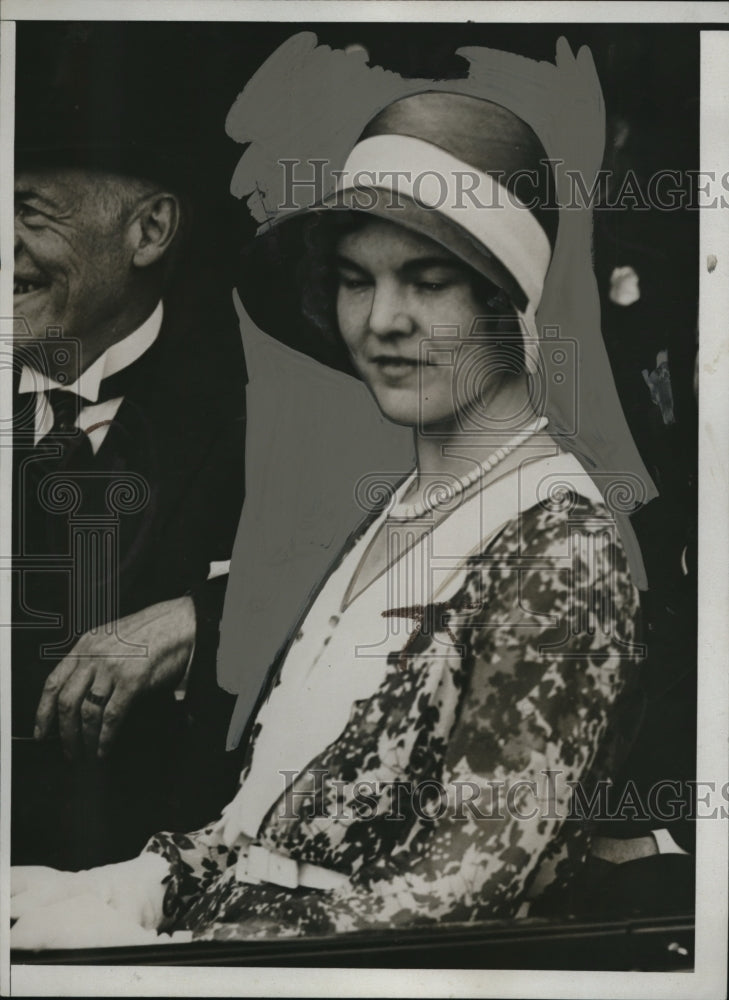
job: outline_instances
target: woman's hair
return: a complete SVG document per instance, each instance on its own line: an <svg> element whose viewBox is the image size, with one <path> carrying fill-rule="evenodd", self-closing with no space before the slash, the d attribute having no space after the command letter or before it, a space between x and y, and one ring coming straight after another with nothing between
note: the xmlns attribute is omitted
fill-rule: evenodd
<svg viewBox="0 0 729 1000"><path fill-rule="evenodd" d="M303 315L326 337L341 342L337 321L336 304L338 285L336 257L337 246L343 237L365 226L373 218L368 213L349 210L331 209L313 215L304 225L304 252L297 268L297 281ZM509 367L513 366L514 372L523 372L525 364L523 342L517 312L506 292L497 285L465 263L459 260L470 281L473 294L479 306L480 336L487 332L497 337L508 338Z"/></svg>

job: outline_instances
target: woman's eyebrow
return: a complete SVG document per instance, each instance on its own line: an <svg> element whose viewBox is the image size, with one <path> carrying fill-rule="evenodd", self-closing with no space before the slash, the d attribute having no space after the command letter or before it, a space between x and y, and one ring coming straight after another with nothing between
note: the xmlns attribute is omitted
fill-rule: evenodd
<svg viewBox="0 0 729 1000"><path fill-rule="evenodd" d="M359 264L342 254L337 254L336 259L336 263L338 266L345 267L365 273L367 273L366 268Z"/></svg>
<svg viewBox="0 0 729 1000"><path fill-rule="evenodd" d="M433 267L445 267L454 270L460 271L465 268L459 261L455 260L451 257L432 256L415 258L405 262L399 269L404 273L423 270Z"/></svg>
<svg viewBox="0 0 729 1000"><path fill-rule="evenodd" d="M409 259L402 264L397 270L406 276L413 273L417 273L432 267L446 268L460 272L465 269L464 265L450 257L442 256L428 256ZM364 273L369 273L367 268L342 254L337 254L336 260L337 266L346 267Z"/></svg>

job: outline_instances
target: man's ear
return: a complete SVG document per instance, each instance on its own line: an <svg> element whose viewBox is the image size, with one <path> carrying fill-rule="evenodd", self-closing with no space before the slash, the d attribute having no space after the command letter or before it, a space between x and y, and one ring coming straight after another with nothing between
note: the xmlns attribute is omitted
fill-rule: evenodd
<svg viewBox="0 0 729 1000"><path fill-rule="evenodd" d="M134 246L132 262L136 267L148 267L158 262L169 249L179 229L181 212L179 199L173 194L166 192L157 192L142 199L136 209L130 228L130 232Z"/></svg>

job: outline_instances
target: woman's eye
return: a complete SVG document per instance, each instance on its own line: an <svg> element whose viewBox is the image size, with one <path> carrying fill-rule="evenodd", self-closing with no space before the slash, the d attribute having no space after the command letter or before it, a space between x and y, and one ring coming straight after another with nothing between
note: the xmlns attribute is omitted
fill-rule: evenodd
<svg viewBox="0 0 729 1000"><path fill-rule="evenodd" d="M417 282L417 286L420 291L433 293L441 291L448 287L449 282L445 280L438 281L421 281Z"/></svg>
<svg viewBox="0 0 729 1000"><path fill-rule="evenodd" d="M350 290L359 290L368 287L369 283L365 278L339 274L338 280L340 287Z"/></svg>

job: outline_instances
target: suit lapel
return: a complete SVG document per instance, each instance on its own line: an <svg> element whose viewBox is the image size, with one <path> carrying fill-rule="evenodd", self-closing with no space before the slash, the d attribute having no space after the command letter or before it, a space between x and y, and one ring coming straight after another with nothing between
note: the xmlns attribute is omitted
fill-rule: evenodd
<svg viewBox="0 0 729 1000"><path fill-rule="evenodd" d="M142 509L125 515L121 551L122 566L127 572L142 571L143 564L154 575L165 572L166 561L180 559L179 525L184 519L183 508L190 493L190 484L202 468L221 429L227 404L226 389L230 362L221 366L210 342L224 341L224 332L202 328L188 318L177 315L165 305L165 319L156 342L136 364L122 403L96 456L97 469L111 470L122 480L126 475L132 490L144 489L147 499ZM234 372L236 391L240 392L240 372Z"/></svg>

